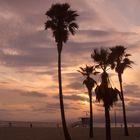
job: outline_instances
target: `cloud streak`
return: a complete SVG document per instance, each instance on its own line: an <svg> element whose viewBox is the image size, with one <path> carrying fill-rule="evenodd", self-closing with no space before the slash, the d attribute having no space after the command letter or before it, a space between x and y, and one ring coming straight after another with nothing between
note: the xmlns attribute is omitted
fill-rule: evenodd
<svg viewBox="0 0 140 140"><path fill-rule="evenodd" d="M32 97L43 98L47 97L47 95L43 93L35 92L37 91L33 91L31 92L24 92L20 94L23 96Z"/></svg>

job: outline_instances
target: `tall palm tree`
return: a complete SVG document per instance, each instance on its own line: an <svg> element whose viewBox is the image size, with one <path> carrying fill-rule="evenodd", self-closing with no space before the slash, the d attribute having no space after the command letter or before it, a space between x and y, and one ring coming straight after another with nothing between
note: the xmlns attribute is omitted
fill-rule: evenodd
<svg viewBox="0 0 140 140"><path fill-rule="evenodd" d="M63 99L62 86L61 69L61 55L63 44L67 42L69 35L70 32L73 36L75 33L76 29L78 29L78 26L76 22L75 23L76 18L78 15L76 11L71 10L70 5L67 3L62 4L58 3L55 4L53 4L50 9L46 12L47 20L47 21L45 24L45 29L51 29L53 34L53 36L57 45L58 55L58 72L59 90L59 95L60 103L61 115L63 128L65 139L66 140L71 140L71 138L68 132L68 131L65 118L64 106Z"/></svg>
<svg viewBox="0 0 140 140"><path fill-rule="evenodd" d="M95 80L89 76L92 74L94 74L94 75L98 73L99 72L96 72L94 67L92 66L87 66L87 64L85 68L80 67L80 70L77 71L79 72L84 76L86 76L86 78L83 82L84 85L85 83L85 85L88 90L89 99L90 109L90 121L89 128L90 126L89 137L92 138L93 136L93 118L92 103L92 91L93 87L95 87L97 85Z"/></svg>
<svg viewBox="0 0 140 140"><path fill-rule="evenodd" d="M110 121L110 114L109 112L110 108L113 104L113 103L117 101L118 90L117 89L113 89L111 86L109 79L109 74L108 76L107 70L110 69L110 54L108 50L102 48L102 50L101 48L99 52L97 49L94 49L93 53L91 54L91 58L93 58L93 60L97 63L96 68L98 68L102 70L101 77L101 83L100 85L96 87L95 92L97 101L103 101L104 106L105 110L106 131L106 140L111 140L111 136Z"/></svg>
<svg viewBox="0 0 140 140"><path fill-rule="evenodd" d="M131 64L133 64L133 60L132 62L128 57L132 55L126 53L126 49L125 47L120 45L121 46L115 46L117 47L110 48L111 52L111 57L113 61L112 66L113 69L114 67L116 72L117 72L120 85L121 96L120 96L122 103L123 112L124 126L124 130L125 136L129 136L129 134L127 124L126 114L125 105L123 90L122 81L122 74L123 74L125 69L127 68L131 68Z"/></svg>

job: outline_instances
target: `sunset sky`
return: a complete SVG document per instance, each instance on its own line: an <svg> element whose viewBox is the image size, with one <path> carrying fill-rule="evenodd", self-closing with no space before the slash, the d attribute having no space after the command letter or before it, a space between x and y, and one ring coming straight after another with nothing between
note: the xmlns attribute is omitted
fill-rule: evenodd
<svg viewBox="0 0 140 140"><path fill-rule="evenodd" d="M103 47L112 47L116 45L123 45L127 48L128 52L132 54L131 58L135 63L132 68L125 71L123 75L123 82L127 113L129 122L131 121L140 122L140 59L140 12L140 0L0 0L0 120L12 120L41 121L56 120L60 120L59 103L58 95L57 62L57 53L56 44L52 35L51 31L44 31L44 24L47 19L45 13L51 6L53 3L60 2L68 2L73 10L77 10L79 17L77 17L77 21L79 28L75 36L70 36L68 42L63 46L62 59L63 92L67 119L75 119L81 116L85 116L85 112L89 110L88 98L86 89L82 84L84 77L77 72L80 66L84 66L87 64L92 65L94 63L90 56L93 49ZM95 103L95 94L93 97L94 102L93 105L94 121L100 121L104 116L104 109L101 104ZM122 119L122 110L121 103L119 100L111 111L111 115L113 118L114 109L116 110L118 119ZM112 82L112 86L119 88L117 76L113 71L110 71L110 77ZM95 77L98 83L100 81L99 77Z"/></svg>

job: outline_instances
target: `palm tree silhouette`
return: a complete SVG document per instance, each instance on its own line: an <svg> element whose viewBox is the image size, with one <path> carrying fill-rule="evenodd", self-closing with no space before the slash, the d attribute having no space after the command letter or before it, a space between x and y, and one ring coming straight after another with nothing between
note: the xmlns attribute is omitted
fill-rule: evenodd
<svg viewBox="0 0 140 140"><path fill-rule="evenodd" d="M94 88L96 84L97 85L95 80L89 76L92 74L94 74L94 75L98 73L99 72L96 72L94 67L92 66L87 66L87 64L85 68L80 67L80 70L77 71L79 72L84 76L86 76L86 78L83 82L84 85L85 83L85 85L88 90L89 97L90 109L90 121L89 128L90 126L89 137L92 138L93 136L93 118L92 103L92 92L93 86Z"/></svg>
<svg viewBox="0 0 140 140"><path fill-rule="evenodd" d="M100 85L96 87L95 92L97 101L101 102L100 101L102 100L104 104L105 112L106 128L106 140L111 140L111 136L110 121L110 115L109 111L111 106L113 106L113 103L117 101L118 100L117 96L119 91L115 88L115 89L112 88L110 83L109 76L107 72L108 69L110 69L110 54L108 50L106 49L101 48L99 52L97 49L94 49L93 53L91 54L91 58L93 58L93 60L97 63L96 68L98 68L102 70L103 72L101 74L101 83Z"/></svg>
<svg viewBox="0 0 140 140"><path fill-rule="evenodd" d="M61 115L63 128L65 139L66 140L71 140L71 138L68 131L65 118L64 106L63 99L62 86L61 69L61 55L63 44L67 42L69 35L70 32L73 36L75 33L76 29L78 29L78 26L76 22L75 24L76 17L78 16L77 12L70 9L70 5L67 3L62 4L56 3L57 4L53 4L50 9L46 12L47 20L47 21L45 24L45 29L51 29L53 34L53 36L57 45L58 55L58 71L59 89L59 95L60 103Z"/></svg>
<svg viewBox="0 0 140 140"><path fill-rule="evenodd" d="M133 64L133 60L132 62L128 57L132 55L126 53L126 48L124 46L118 45L120 46L115 46L117 47L110 48L111 52L112 66L113 69L114 67L117 74L118 74L118 78L119 80L121 93L120 98L122 102L123 113L124 125L124 130L125 136L129 136L129 134L127 124L126 114L125 105L123 90L122 83L122 75L125 69L127 68L131 68L131 64Z"/></svg>

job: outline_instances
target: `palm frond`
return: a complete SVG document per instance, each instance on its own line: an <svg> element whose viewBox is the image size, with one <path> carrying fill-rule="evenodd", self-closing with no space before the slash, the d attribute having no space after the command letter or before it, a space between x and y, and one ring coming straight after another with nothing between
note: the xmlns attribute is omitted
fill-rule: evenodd
<svg viewBox="0 0 140 140"><path fill-rule="evenodd" d="M96 98L96 99L98 102L103 101L104 105L104 106L108 106L109 109L112 105L113 106L114 103L118 100L118 96L120 92L115 88L116 89L110 88L105 88L101 85L99 86L97 86L95 90Z"/></svg>
<svg viewBox="0 0 140 140"><path fill-rule="evenodd" d="M95 68L99 69L100 67L100 65L98 64L94 66L96 67Z"/></svg>
<svg viewBox="0 0 140 140"><path fill-rule="evenodd" d="M50 29L55 30L56 28L55 24L53 24L55 23L51 21L53 20L48 20L45 24L45 30Z"/></svg>
<svg viewBox="0 0 140 140"><path fill-rule="evenodd" d="M92 73L95 75L96 75L100 73L101 72L96 72L98 71Z"/></svg>
<svg viewBox="0 0 140 140"><path fill-rule="evenodd" d="M127 57L131 56L131 54L125 54L125 57Z"/></svg>
<svg viewBox="0 0 140 140"><path fill-rule="evenodd" d="M100 62L101 60L100 52L96 49L94 49L91 55L91 59L92 57L95 62Z"/></svg>
<svg viewBox="0 0 140 140"><path fill-rule="evenodd" d="M124 47L125 46L119 45L111 48L110 49L114 56L121 56L125 54L125 52L126 48Z"/></svg>
<svg viewBox="0 0 140 140"><path fill-rule="evenodd" d="M83 71L85 71L85 68L81 67L78 67Z"/></svg>
<svg viewBox="0 0 140 140"><path fill-rule="evenodd" d="M73 22L69 24L69 30L73 36L75 33L76 29L78 29L78 25L74 22Z"/></svg>
<svg viewBox="0 0 140 140"><path fill-rule="evenodd" d="M129 65L133 64L135 62L132 61L128 58L124 58L123 61L124 64Z"/></svg>
<svg viewBox="0 0 140 140"><path fill-rule="evenodd" d="M66 16L65 17L65 21L68 23L70 23L76 20L76 17L79 16L76 11L68 10Z"/></svg>
<svg viewBox="0 0 140 140"><path fill-rule="evenodd" d="M79 70L76 70L83 75L85 75L87 74Z"/></svg>

